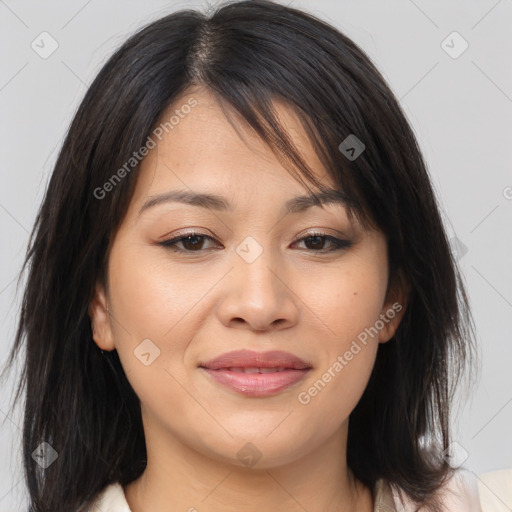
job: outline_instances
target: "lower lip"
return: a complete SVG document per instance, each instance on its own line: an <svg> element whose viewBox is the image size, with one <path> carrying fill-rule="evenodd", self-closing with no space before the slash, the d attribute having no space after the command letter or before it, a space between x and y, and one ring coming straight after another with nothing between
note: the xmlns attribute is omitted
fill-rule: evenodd
<svg viewBox="0 0 512 512"><path fill-rule="evenodd" d="M292 369L271 373L258 373L248 374L240 372L235 372L227 370L213 370L206 368L202 368L214 379L225 386L237 392L246 396L257 397L262 397L274 395L301 381L309 371L309 369L300 370Z"/></svg>

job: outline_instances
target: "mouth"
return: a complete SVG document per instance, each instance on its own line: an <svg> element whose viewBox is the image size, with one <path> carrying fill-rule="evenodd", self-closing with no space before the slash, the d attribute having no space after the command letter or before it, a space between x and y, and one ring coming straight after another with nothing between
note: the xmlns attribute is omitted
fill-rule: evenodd
<svg viewBox="0 0 512 512"><path fill-rule="evenodd" d="M293 368L281 367L271 367L267 368L263 367L256 367L252 368L248 367L233 367L229 368L221 368L215 371L223 370L237 373L254 374L258 373L261 374L265 373L266 374L271 373L282 372Z"/></svg>
<svg viewBox="0 0 512 512"><path fill-rule="evenodd" d="M271 370L275 371L291 369L298 370L310 369L311 365L299 357L291 353L282 351L277 351L257 352L249 350L239 350L223 354L213 359L200 364L199 366L210 370L229 369L240 370L244 371L248 370Z"/></svg>
<svg viewBox="0 0 512 512"><path fill-rule="evenodd" d="M237 393L252 397L262 397L274 395L303 380L312 368L310 364L298 357L290 353L280 351L258 352L243 350L224 354L212 360L200 364L199 368L205 372L215 382Z"/></svg>

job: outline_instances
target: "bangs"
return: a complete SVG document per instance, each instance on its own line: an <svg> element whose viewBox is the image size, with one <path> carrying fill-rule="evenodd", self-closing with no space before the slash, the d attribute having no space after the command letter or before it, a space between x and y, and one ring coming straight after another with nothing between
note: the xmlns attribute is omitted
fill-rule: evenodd
<svg viewBox="0 0 512 512"><path fill-rule="evenodd" d="M354 131L366 140L364 114L360 109L361 102L353 102L350 97L362 95L362 91L351 92L354 87L353 71L347 71L345 76L333 77L331 85L326 82L323 68L314 69L310 64L318 55L299 55L293 50L295 41L289 40L289 46L277 45L272 31L276 29L263 21L260 28L248 16L229 34L218 28L223 16L229 17L229 5L222 14L218 13L215 20L204 20L189 51L186 62L188 85L203 87L212 93L227 119L239 135L243 138L237 127L242 120L268 146L283 166L307 191L314 200L316 191L325 190L324 175L329 176L335 184L336 190L344 197L349 218L355 217L364 229L381 229L372 206L371 188L367 186L368 172L364 155L351 162L338 148L341 142ZM305 160L301 151L292 141L275 108L276 101L282 103L296 116L323 167L319 180ZM253 66L247 64L247 54L252 56ZM291 35L285 30L278 35L284 38ZM322 85L327 91L322 99ZM333 60L332 69L337 68Z"/></svg>
<svg viewBox="0 0 512 512"><path fill-rule="evenodd" d="M272 94L259 88L248 90L239 84L228 84L229 94L224 95L219 91L212 88L212 84L204 85L196 82L190 85L207 87L214 96L225 117L240 137L244 139L240 124L248 128L264 142L291 176L304 186L309 196L320 206L321 202L317 197L318 192L332 192L332 187L325 184L327 177L335 183L336 195L342 197L349 219L356 219L364 229L378 229L369 209L365 208L366 202L362 191L358 189L350 174L358 171L354 166L342 166L339 157L340 153L332 133L316 119L312 119L299 107L276 93ZM307 162L302 151L293 141L279 117L276 107L276 102L283 104L298 120L323 167L317 179L316 173ZM336 151L333 155L332 147Z"/></svg>

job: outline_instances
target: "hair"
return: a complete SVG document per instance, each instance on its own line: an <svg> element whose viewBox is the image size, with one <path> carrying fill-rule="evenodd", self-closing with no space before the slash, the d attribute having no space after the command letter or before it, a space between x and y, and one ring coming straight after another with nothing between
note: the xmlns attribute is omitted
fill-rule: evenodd
<svg viewBox="0 0 512 512"><path fill-rule="evenodd" d="M308 13L267 0L225 2L207 14L193 10L177 11L148 24L124 42L102 67L86 93L69 127L35 220L20 275L29 270L15 338L7 363L8 369L23 347L26 353L15 396L16 403L24 391L23 462L31 512L85 511L104 487L115 482L125 485L139 477L146 467L146 450L139 400L127 380L116 351L103 353L93 341L88 311L97 281L107 286L107 267L110 245L132 198L138 165L113 187L106 200L97 199L96 191L143 146L165 110L195 85L210 91L227 114L234 113L267 144L292 175L306 186L322 188L276 116L275 100L283 101L298 117L329 176L350 200L348 209L364 226L382 231L388 241L389 290L407 289L407 309L391 341L379 345L375 365L365 392L350 416L346 462L357 479L372 488L381 477L411 499L438 511L436 494L453 471L442 453L450 445L450 408L461 375L472 359L473 323L462 278L449 244L428 172L414 135L395 96L366 54L339 30ZM58 457L45 471L33 461L32 452L44 440L58 452ZM357 159L348 159L338 147L351 133L366 147Z"/></svg>

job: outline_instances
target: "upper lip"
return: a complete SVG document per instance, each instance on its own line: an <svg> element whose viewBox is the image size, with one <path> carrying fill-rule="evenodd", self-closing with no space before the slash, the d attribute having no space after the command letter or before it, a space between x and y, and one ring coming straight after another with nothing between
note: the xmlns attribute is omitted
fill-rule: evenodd
<svg viewBox="0 0 512 512"><path fill-rule="evenodd" d="M247 350L239 350L226 353L199 365L201 367L213 370L225 368L273 368L310 369L312 366L300 358L290 353L282 351L276 351L258 352Z"/></svg>

